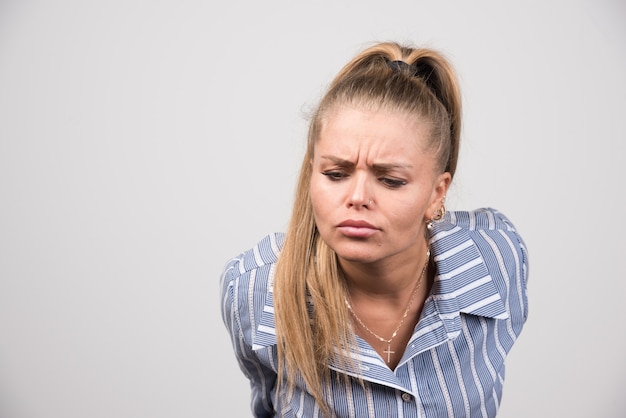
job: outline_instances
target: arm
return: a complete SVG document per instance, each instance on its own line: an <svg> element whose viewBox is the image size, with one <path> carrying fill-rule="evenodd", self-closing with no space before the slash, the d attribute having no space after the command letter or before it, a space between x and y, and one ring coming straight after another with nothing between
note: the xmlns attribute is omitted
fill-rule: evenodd
<svg viewBox="0 0 626 418"><path fill-rule="evenodd" d="M515 335L519 335L528 317L528 308L527 289L529 262L527 248L522 238L510 220L503 214L493 209L486 209L487 214L495 227L479 230L480 238L485 245L481 245L484 256L496 262L490 272L505 304L510 317L511 325Z"/></svg>
<svg viewBox="0 0 626 418"><path fill-rule="evenodd" d="M254 274L256 280L250 281L251 271L240 273L239 268L240 259L233 259L227 265L221 279L221 308L222 318L229 334L236 358L240 368L249 381L251 388L251 408L255 417L274 417L274 407L272 401L276 378L275 372L261 362L252 348L252 341L253 329L257 326L250 322L255 313L255 307L250 305L249 301L257 300L257 297L248 298L251 293L259 290L250 287L257 284L260 274Z"/></svg>

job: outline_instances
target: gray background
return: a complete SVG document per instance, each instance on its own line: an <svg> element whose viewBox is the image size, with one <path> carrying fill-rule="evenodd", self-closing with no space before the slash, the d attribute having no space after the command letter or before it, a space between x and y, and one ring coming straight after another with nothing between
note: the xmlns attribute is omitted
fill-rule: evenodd
<svg viewBox="0 0 626 418"><path fill-rule="evenodd" d="M622 417L626 408L626 339L622 317L626 272L624 265L624 113L626 105L626 4L619 0L539 1L319 1L303 3L290 1L238 2L118 0L94 2L77 0L23 1L0 0L0 418L249 417L248 385L238 369L219 312L218 280L224 263L269 232L286 228L296 176L304 146L306 115L336 71L362 47L379 40L407 41L444 50L458 69L466 107L460 167L447 202L450 210L494 206L509 215L523 235L530 250L530 320L510 355L500 417Z"/></svg>

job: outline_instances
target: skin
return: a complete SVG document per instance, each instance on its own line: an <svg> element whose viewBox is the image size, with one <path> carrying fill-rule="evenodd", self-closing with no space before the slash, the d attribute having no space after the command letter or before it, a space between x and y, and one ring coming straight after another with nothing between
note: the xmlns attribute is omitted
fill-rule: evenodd
<svg viewBox="0 0 626 418"><path fill-rule="evenodd" d="M427 125L412 115L384 110L373 111L350 107L341 107L327 115L314 149L310 193L315 220L321 237L337 254L346 280L352 305L359 316L376 334L389 338L403 314L426 260L427 246L425 235L425 224L441 206L451 180L450 173L437 173L435 155L424 147L430 131ZM417 318L428 292L428 281L425 277L411 309L411 316L395 341L407 341ZM380 353L386 347L366 333L358 332Z"/></svg>

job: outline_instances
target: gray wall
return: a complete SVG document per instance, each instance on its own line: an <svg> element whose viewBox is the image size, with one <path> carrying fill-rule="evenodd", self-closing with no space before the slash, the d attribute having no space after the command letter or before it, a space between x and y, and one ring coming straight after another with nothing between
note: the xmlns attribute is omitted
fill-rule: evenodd
<svg viewBox="0 0 626 418"><path fill-rule="evenodd" d="M119 0L95 2L74 0L26 1L0 0L0 418L153 418L218 416L215 411L231 408L229 416L249 417L248 385L238 369L219 313L218 281L223 264L268 232L285 229L306 131L305 116L335 72L359 49L376 40L408 41L445 50L459 71L466 110L460 168L447 202L450 210L494 206L508 215L522 233L530 250L530 320L508 360L507 378L500 417L619 417L626 408L626 342L622 309L625 288L623 194L624 111L626 107L626 5L620 0L538 1L396 1L236 2Z"/></svg>

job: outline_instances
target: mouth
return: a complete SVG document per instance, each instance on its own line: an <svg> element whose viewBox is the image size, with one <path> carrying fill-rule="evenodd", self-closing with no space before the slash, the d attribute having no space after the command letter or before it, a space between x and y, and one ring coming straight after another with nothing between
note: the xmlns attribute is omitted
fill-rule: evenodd
<svg viewBox="0 0 626 418"><path fill-rule="evenodd" d="M365 221L361 220L346 220L337 225L338 231L347 237L354 238L367 238L373 235L380 230L376 227Z"/></svg>

